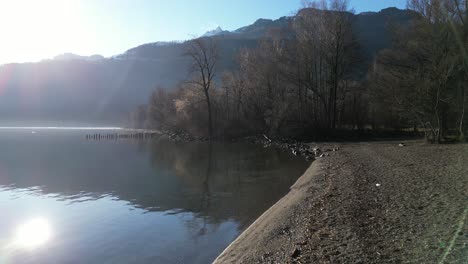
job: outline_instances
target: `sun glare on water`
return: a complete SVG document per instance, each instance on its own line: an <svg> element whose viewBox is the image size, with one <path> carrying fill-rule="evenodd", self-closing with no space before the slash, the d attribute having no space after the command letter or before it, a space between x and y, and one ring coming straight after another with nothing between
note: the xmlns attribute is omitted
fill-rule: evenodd
<svg viewBox="0 0 468 264"><path fill-rule="evenodd" d="M41 246L45 244L50 240L51 236L51 229L49 224L47 220L42 218L35 218L23 223L17 227L14 238L14 242L13 242L15 246L27 249L34 249Z"/></svg>

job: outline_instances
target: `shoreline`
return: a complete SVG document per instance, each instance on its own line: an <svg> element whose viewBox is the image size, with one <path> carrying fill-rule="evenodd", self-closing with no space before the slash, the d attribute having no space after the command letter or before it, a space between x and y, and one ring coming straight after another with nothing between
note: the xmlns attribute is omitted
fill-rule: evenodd
<svg viewBox="0 0 468 264"><path fill-rule="evenodd" d="M275 242L271 240L274 235L275 231L287 230L290 223L277 220L285 220L296 213L294 207L298 206L303 200L307 198L307 193L310 188L319 189L326 187L322 177L323 171L322 167L323 163L321 159L315 159L301 176L296 181L290 188L290 191L261 215L246 229L215 259L214 264L225 263L243 263L247 255L256 255L260 252L255 248L262 243ZM321 194L317 194L317 197Z"/></svg>
<svg viewBox="0 0 468 264"><path fill-rule="evenodd" d="M401 142L401 141L347 143L340 144L340 151L332 152L328 156L315 160L290 188L289 192L260 216L245 230L217 257L213 263L372 263L464 263L468 257L468 208L466 202L468 192L468 144L436 145L417 140ZM326 145L318 144L325 150Z"/></svg>

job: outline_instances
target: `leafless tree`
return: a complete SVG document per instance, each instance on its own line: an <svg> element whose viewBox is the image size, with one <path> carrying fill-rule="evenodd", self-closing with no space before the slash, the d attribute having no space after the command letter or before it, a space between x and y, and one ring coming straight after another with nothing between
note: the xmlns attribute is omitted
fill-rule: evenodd
<svg viewBox="0 0 468 264"><path fill-rule="evenodd" d="M297 14L293 27L296 38L294 50L298 51L292 57L294 61L290 67L292 80L298 87L305 103L311 98L314 115L321 118L315 122L321 123L329 130L335 130L337 123L339 100L342 104L346 98L344 89L346 81L346 76L350 71L353 62L352 58L357 52L351 25L352 10L348 6L348 0L331 0L329 1L303 1L304 7ZM309 97L307 91L311 93Z"/></svg>
<svg viewBox="0 0 468 264"><path fill-rule="evenodd" d="M210 96L210 91L213 87L214 80L216 73L216 66L218 58L218 50L215 41L211 38L198 38L188 42L188 47L185 56L188 56L191 60L190 74L192 74L190 82L202 90L204 94L207 106L209 139L213 138L213 121L212 104Z"/></svg>
<svg viewBox="0 0 468 264"><path fill-rule="evenodd" d="M407 12L415 15L409 26L401 27L395 25L392 47L380 52L372 63L361 61L352 26L353 10L349 9L347 0L332 0L310 1L305 0L303 9L298 12L286 32L281 29L272 30L258 44L257 48L244 49L238 55L238 69L223 73L220 89L214 89L218 52L215 44L216 38L202 38L187 42L186 56L191 59L190 80L174 93L155 92L148 106L149 116L161 124L169 124L187 131L200 134L237 136L264 133L270 136L297 135L298 130L303 135L312 136L329 135L337 129L362 129L371 123L373 128L390 128L398 130L411 127L415 130L421 127L431 141L444 141L444 136L456 130L462 139L466 130L466 120L468 69L468 53L467 0L408 0L408 8L417 12ZM363 81L355 69L369 67L368 77Z"/></svg>
<svg viewBox="0 0 468 264"><path fill-rule="evenodd" d="M378 57L376 65L372 72L372 80L376 85L381 86L377 90L393 99L393 103L401 109L399 113L414 121L427 132L426 137L433 142L443 142L448 130L456 127L457 122L459 126L459 136L463 139L463 126L465 102L466 70L465 65L466 58L460 55L466 51L466 42L462 43L463 21L463 16L458 13L461 9L460 1L452 0L409 0L408 8L416 11L412 27L397 32L392 50L383 51Z"/></svg>

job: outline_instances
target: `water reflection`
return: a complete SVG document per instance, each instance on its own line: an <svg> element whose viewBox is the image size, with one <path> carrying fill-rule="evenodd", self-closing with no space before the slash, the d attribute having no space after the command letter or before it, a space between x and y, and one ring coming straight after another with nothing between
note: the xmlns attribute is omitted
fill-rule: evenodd
<svg viewBox="0 0 468 264"><path fill-rule="evenodd" d="M157 171L171 171L170 175L175 175L180 186L173 194L166 190L164 196L173 198L165 201L164 205L170 208L177 208L194 212L202 216L208 216L213 222L234 217L244 227L265 210L279 197L286 193L298 176L304 171L306 164L302 159L291 157L288 153L284 153L278 150L249 144L223 144L219 143L209 144L197 142L185 143L175 143L164 140L155 141L150 147L152 164ZM177 199L183 196L183 200ZM163 149L169 151L159 151Z"/></svg>
<svg viewBox="0 0 468 264"><path fill-rule="evenodd" d="M2 247L7 242L2 240L12 229L15 244L38 249L28 256L31 262L24 261L24 255L10 256L10 263L32 263L36 260L45 263L63 263L81 256L82 261L117 263L208 263L258 216L289 190L290 186L308 165L302 159L274 149L247 144L208 144L199 142L177 143L162 138L148 143L125 141L86 141L82 136L53 130L53 132L18 135L0 134L0 143L4 151L0 151L0 201L0 211L10 213L0 218L0 263L2 263ZM50 217L18 223L18 219L28 219L32 215L46 215ZM49 219L54 219L54 225L50 225Z"/></svg>
<svg viewBox="0 0 468 264"><path fill-rule="evenodd" d="M60 141L30 142L29 150L11 148L12 151L3 157L0 162L0 185L5 189L14 189L20 192L30 192L49 195L73 203L98 199L108 196L127 201L136 207L151 211L166 211L170 213L190 211L215 221L220 221L234 217L244 225L270 205L272 201L284 194L305 168L306 164L300 159L295 159L286 153L249 144L208 144L199 142L177 143L168 140L160 139L149 144L138 147L133 144L128 144L78 142L64 149Z"/></svg>

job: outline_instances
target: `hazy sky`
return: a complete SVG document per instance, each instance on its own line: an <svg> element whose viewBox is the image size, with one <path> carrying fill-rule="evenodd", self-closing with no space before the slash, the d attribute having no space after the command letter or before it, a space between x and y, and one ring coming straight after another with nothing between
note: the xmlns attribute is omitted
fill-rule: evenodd
<svg viewBox="0 0 468 264"><path fill-rule="evenodd" d="M0 63L36 61L63 53L70 52L82 55L100 54L106 56L119 54L130 48L149 42L188 39L220 26L226 30L233 30L252 23L259 18L269 18L273 19L292 14L301 6L301 0L139 0L0 0ZM350 4L357 12L370 11L378 11L383 8L393 6L404 8L407 0L350 0Z"/></svg>

